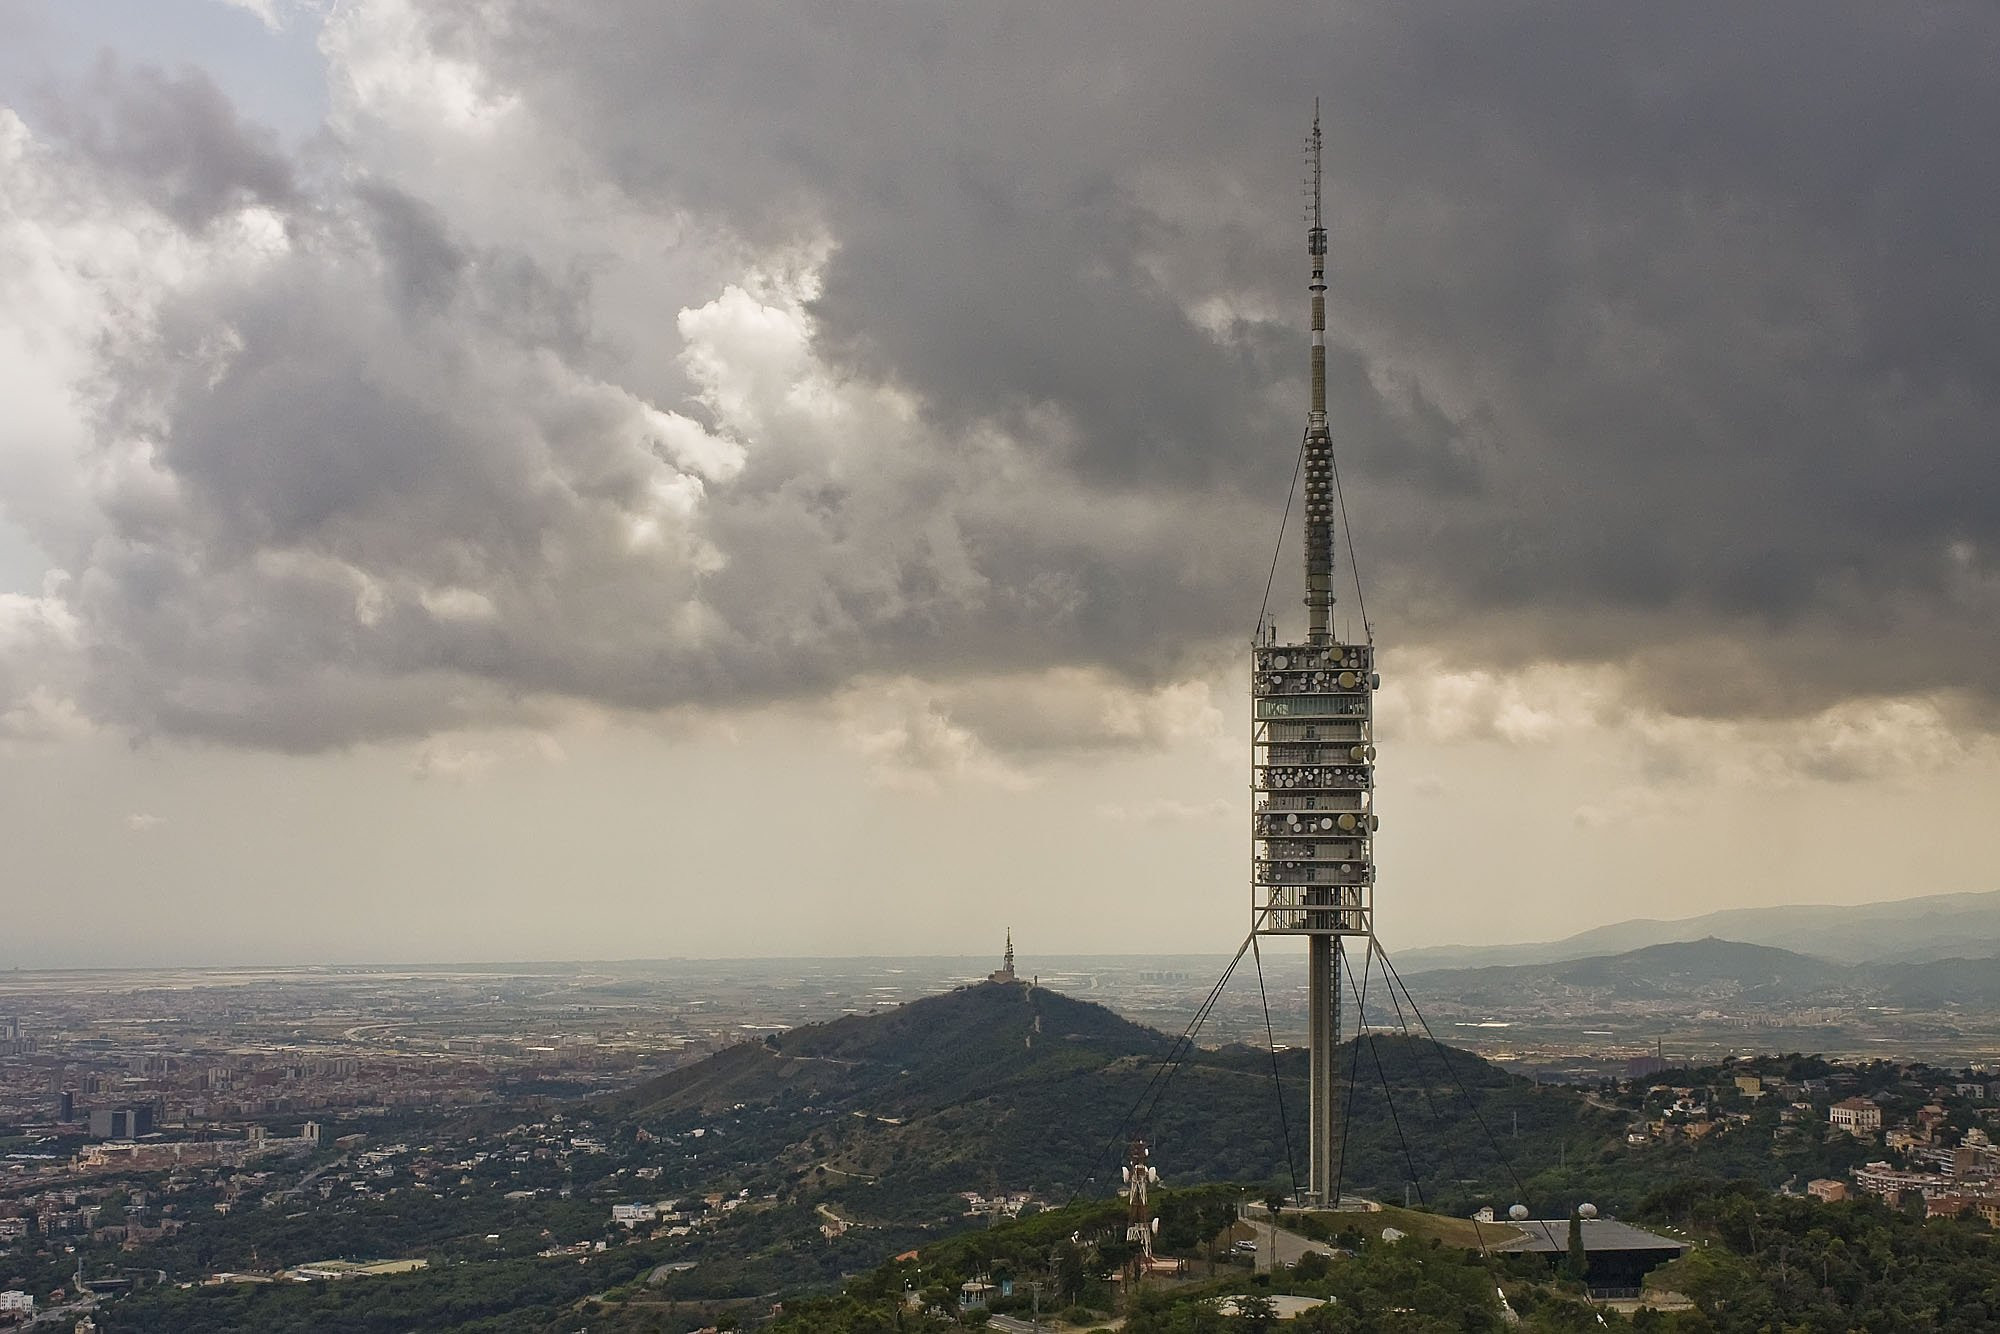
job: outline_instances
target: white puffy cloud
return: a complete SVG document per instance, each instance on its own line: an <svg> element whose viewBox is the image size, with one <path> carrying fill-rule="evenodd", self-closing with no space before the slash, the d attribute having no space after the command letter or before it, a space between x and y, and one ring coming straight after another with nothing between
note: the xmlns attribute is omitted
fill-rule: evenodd
<svg viewBox="0 0 2000 1334"><path fill-rule="evenodd" d="M81 663L77 622L63 595L63 578L52 575L41 595L0 593L0 740L45 740L77 735L89 727L75 700L63 691L62 683L73 678Z"/></svg>
<svg viewBox="0 0 2000 1334"><path fill-rule="evenodd" d="M650 213L606 183L567 189L568 162L532 152L543 130L461 58L431 49L416 10L386 2L350 6L327 23L343 154L304 187L196 76L101 70L84 140L43 142L10 117L0 143L14 169L0 203L29 265L0 334L26 351L15 373L35 391L0 443L0 467L21 480L8 511L66 574L58 601L87 669L73 685L87 714L139 734L184 734L294 750L548 716L564 700L642 709L832 695L886 671L963 688L953 707L1005 750L1173 744L1214 721L1204 691L1176 686L1136 708L1120 673L1060 660L1129 651L1130 629L1097 636L1089 610L1181 538L1174 517L1125 494L1077 487L1044 448L993 422L943 432L895 385L832 367L819 349L812 306L830 243L808 230L791 249L749 254L716 229ZM156 180L136 135L171 138L184 120L172 181ZM1029 739L1050 706L1068 710L1058 735ZM906 741L931 765L948 735Z"/></svg>
<svg viewBox="0 0 2000 1334"><path fill-rule="evenodd" d="M279 12L278 0L217 0L217 3L245 12L253 16L269 30L275 32L284 25Z"/></svg>

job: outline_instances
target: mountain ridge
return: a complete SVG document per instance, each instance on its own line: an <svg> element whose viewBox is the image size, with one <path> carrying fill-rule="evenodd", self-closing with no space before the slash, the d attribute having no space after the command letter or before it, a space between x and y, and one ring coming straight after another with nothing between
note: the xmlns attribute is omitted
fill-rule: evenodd
<svg viewBox="0 0 2000 1334"><path fill-rule="evenodd" d="M1666 942L1619 953L1543 962L1429 970L1409 975L1421 993L1463 1005L1518 1006L1527 1001L1594 996L1617 1002L1699 998L1752 1003L1860 1007L1868 1004L1918 1008L2000 1004L2000 958L1941 958L1919 962L1843 962L1776 947L1709 936L1698 940Z"/></svg>
<svg viewBox="0 0 2000 1334"><path fill-rule="evenodd" d="M1492 966L1551 963L1617 954L1650 946L1713 937L1748 944L1774 946L1840 963L1921 963L1936 959L2000 954L2000 890L1932 895L1851 905L1789 905L1761 908L1733 908L1682 919L1639 918L1595 927L1555 941L1492 945L1427 946L1397 952L1398 968L1409 974Z"/></svg>

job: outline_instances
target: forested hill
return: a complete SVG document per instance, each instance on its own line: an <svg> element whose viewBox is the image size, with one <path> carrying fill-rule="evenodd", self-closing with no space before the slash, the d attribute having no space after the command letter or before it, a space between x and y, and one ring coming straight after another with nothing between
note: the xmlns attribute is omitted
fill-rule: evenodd
<svg viewBox="0 0 2000 1334"><path fill-rule="evenodd" d="M1024 1080L1054 1080L1080 1069L1098 1069L1119 1058L1164 1055L1171 1040L1098 1005L1020 982L986 983L920 999L880 1013L848 1016L743 1044L640 1085L605 1105L624 1115L642 1111L714 1109L792 1099L880 1116L901 1117L993 1092Z"/></svg>
<svg viewBox="0 0 2000 1334"><path fill-rule="evenodd" d="M795 1189L810 1182L845 1197L844 1211L886 1219L957 1190L1030 1190L1059 1198L1112 1183L1126 1137L1143 1135L1171 1180L1289 1181L1286 1151L1302 1172L1306 1053L1279 1053L1284 1117L1268 1051L1237 1047L1195 1052L1171 1079L1153 1083L1172 1040L1094 1004L1026 984L989 983L740 1045L596 1104L591 1114L695 1147L706 1168L750 1187ZM1508 1126L1507 1154L1518 1169L1555 1163L1563 1143L1606 1138L1622 1129L1622 1117L1592 1107L1574 1090L1533 1086L1465 1052L1378 1036L1343 1050L1342 1069L1354 1083L1346 1180L1352 1188L1404 1197L1407 1182L1424 1195L1502 1191L1508 1169L1478 1123ZM1149 1114L1127 1120L1151 1085L1158 1097Z"/></svg>

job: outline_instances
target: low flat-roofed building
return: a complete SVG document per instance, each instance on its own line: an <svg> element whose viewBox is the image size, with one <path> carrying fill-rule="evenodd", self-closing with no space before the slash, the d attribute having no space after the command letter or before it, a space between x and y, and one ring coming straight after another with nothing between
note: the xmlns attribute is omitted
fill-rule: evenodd
<svg viewBox="0 0 2000 1334"><path fill-rule="evenodd" d="M286 1277L298 1282L331 1281L407 1273L426 1268L429 1263L423 1259L361 1261L328 1260L297 1266L284 1272Z"/></svg>
<svg viewBox="0 0 2000 1334"><path fill-rule="evenodd" d="M1646 1274L1660 1265L1680 1257L1690 1249L1688 1243L1649 1232L1614 1219L1584 1218L1580 1222L1586 1261L1585 1283L1594 1297L1638 1296ZM1554 1268L1567 1259L1570 1218L1526 1221L1511 1224L1524 1232L1522 1238L1497 1244L1493 1250L1530 1253L1543 1256Z"/></svg>
<svg viewBox="0 0 2000 1334"><path fill-rule="evenodd" d="M1891 1163L1876 1161L1853 1170L1854 1189L1894 1202L1908 1192L1919 1192L1927 1198L1953 1193L1950 1182L1940 1174L1909 1171L1896 1168Z"/></svg>

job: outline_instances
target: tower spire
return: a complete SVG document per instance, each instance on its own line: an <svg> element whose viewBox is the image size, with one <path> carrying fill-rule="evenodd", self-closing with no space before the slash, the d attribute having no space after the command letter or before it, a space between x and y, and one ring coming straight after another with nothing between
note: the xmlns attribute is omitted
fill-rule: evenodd
<svg viewBox="0 0 2000 1334"><path fill-rule="evenodd" d="M1317 98L1309 143L1310 207L1308 246L1310 265L1310 396L1303 465L1305 489L1304 553L1309 644L1330 643L1333 551L1331 445L1326 405L1325 294L1325 259L1328 247L1323 215L1323 142Z"/></svg>

